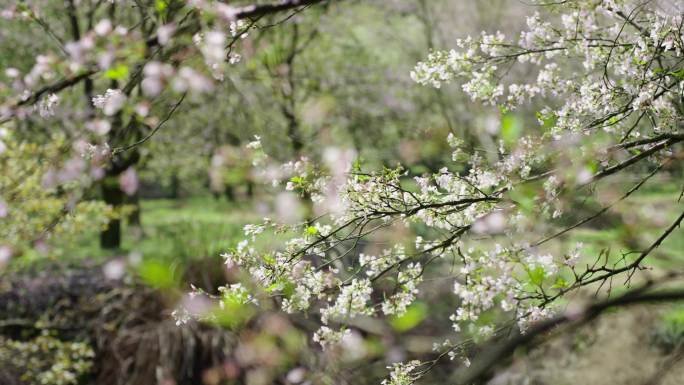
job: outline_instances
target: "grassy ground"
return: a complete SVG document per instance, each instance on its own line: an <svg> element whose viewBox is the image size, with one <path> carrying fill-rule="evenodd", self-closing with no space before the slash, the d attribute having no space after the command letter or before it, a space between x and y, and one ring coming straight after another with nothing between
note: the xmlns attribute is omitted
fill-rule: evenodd
<svg viewBox="0 0 684 385"><path fill-rule="evenodd" d="M572 241L583 241L596 255L599 249L611 249L613 256L621 256L622 252L627 251L642 250L649 246L671 225L684 209L684 201L679 201L682 186L671 180L657 180L626 200L615 205L609 212L616 219L608 226L597 225L580 228L573 231L570 237ZM679 227L648 257L648 264L655 267L668 268L681 264L684 260L684 228ZM610 191L598 195L598 200L605 204L614 202L618 197L616 192Z"/></svg>
<svg viewBox="0 0 684 385"><path fill-rule="evenodd" d="M259 219L249 205L218 200L211 197L196 197L183 200L169 200L165 199L143 200L141 204L141 229L139 229L124 223L122 249L109 252L99 249L97 232L85 234L73 250L72 255L87 257L105 257L130 253L139 254L144 258L169 259L196 259L208 257L216 257L240 240L243 225Z"/></svg>
<svg viewBox="0 0 684 385"><path fill-rule="evenodd" d="M172 286L179 283L179 271L189 266L194 261L219 260L220 254L235 246L242 236L242 228L246 223L257 222L260 218L249 204L231 202L207 196L178 200L155 199L141 201L141 227L130 226L125 220L123 226L122 247L118 250L102 250L99 246L99 229L85 232L74 239L52 241L47 254L34 250L24 257L13 262L11 269L17 271L29 267L40 267L43 263L56 261L62 264L100 263L112 259L124 259L129 261L148 282L154 286Z"/></svg>

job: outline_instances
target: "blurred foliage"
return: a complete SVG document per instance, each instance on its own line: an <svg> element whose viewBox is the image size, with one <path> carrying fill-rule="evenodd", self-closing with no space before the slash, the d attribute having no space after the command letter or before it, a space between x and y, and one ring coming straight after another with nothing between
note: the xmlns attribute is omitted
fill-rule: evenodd
<svg viewBox="0 0 684 385"><path fill-rule="evenodd" d="M653 332L653 337L655 344L668 353L681 350L684 345L684 308L680 306L677 306L664 314Z"/></svg>
<svg viewBox="0 0 684 385"><path fill-rule="evenodd" d="M0 234L4 234L0 243L4 257L0 257L0 268L7 263L7 254L17 257L21 256L35 249L41 250L49 249L52 244L61 244L70 242L85 230L97 229L105 227L109 219L120 215L101 201L82 199L79 187L83 181L74 179L83 177L77 174L86 167L83 160L75 158L65 159L64 155L66 143L64 136L55 133L51 138L50 142L46 144L16 139L4 128L0 128L0 135L7 148L0 152L0 228ZM55 257L60 257L59 253L51 253Z"/></svg>
<svg viewBox="0 0 684 385"><path fill-rule="evenodd" d="M26 341L6 339L0 336L0 362L4 363L0 371L0 380L4 379L2 374L13 372L20 373L19 379L27 384L72 385L79 384L92 367L94 352L88 344L83 342L62 341L45 331L40 335Z"/></svg>
<svg viewBox="0 0 684 385"><path fill-rule="evenodd" d="M408 307L405 313L400 316L391 318L390 320L390 324L397 332L406 332L418 326L428 315L428 307L425 303L417 301Z"/></svg>

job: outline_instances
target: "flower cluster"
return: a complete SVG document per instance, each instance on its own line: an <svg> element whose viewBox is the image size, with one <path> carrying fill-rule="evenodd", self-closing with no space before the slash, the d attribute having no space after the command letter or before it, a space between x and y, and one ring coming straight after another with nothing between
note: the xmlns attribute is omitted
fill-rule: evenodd
<svg viewBox="0 0 684 385"><path fill-rule="evenodd" d="M657 130L674 128L671 105L665 92L658 92L679 78L676 58L680 56L683 48L681 30L682 16L638 7L630 2L603 1L599 2L580 2L571 12L560 15L561 26L545 20L538 12L527 19L528 30L522 31L517 41L507 38L500 33L462 39L457 42L457 50L431 52L426 61L418 63L411 76L418 83L439 88L444 84L459 79L463 81L462 88L472 99L512 109L520 107L534 98L553 97L566 101L558 107L546 110L545 115L554 117L556 121L550 132L581 131L600 126L604 130L626 134L631 122L626 117L634 112L647 111L659 117ZM534 81L524 83L508 81L502 70L516 63L529 63L538 68L538 75ZM645 20L643 29L624 15L631 15L634 8L642 11L638 16ZM577 79L573 67L580 63L586 70L586 76ZM615 112L615 122L596 121ZM561 56L570 60L555 60ZM629 132L636 137L639 132Z"/></svg>
<svg viewBox="0 0 684 385"><path fill-rule="evenodd" d="M38 106L40 117L47 118L55 114L55 108L59 102L59 97L53 93L42 99Z"/></svg>
<svg viewBox="0 0 684 385"><path fill-rule="evenodd" d="M422 362L415 360L404 363L396 363L386 368L390 369L390 374L389 378L382 381L381 385L409 385L414 384L415 380L419 378L414 372L417 368L421 367Z"/></svg>
<svg viewBox="0 0 684 385"><path fill-rule="evenodd" d="M115 89L107 89L105 93L101 95L98 95L92 98L92 102L93 106L102 110L105 115L110 116L115 114L122 109L125 103L127 98L121 90Z"/></svg>

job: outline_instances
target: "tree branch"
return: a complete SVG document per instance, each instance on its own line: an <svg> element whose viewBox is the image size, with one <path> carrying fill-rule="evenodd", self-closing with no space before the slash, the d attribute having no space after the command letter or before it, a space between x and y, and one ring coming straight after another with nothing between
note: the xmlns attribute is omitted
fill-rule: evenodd
<svg viewBox="0 0 684 385"><path fill-rule="evenodd" d="M164 119L160 121L148 135L136 142L129 145L114 149L111 154L115 155L124 152L141 144L142 144L151 138L171 117L184 100L186 96L186 93L183 93L180 99L175 103L171 109L164 118Z"/></svg>
<svg viewBox="0 0 684 385"><path fill-rule="evenodd" d="M268 4L257 4L235 8L233 16L238 19L254 18L295 8L304 6L308 6L327 1L335 1L333 0L281 0L277 2Z"/></svg>
<svg viewBox="0 0 684 385"><path fill-rule="evenodd" d="M493 346L479 355L480 359L475 361L469 369L458 372L458 384L469 384L478 383L486 379L493 369L508 358L519 348L533 345L537 337L548 332L557 327L566 324L572 324L576 327L587 323L596 318L606 311L613 308L644 303L667 302L684 299L684 289L673 289L662 291L645 292L651 285L647 285L615 298L604 300L590 305L579 311L567 311L557 316L539 323L524 334L517 334L512 338Z"/></svg>

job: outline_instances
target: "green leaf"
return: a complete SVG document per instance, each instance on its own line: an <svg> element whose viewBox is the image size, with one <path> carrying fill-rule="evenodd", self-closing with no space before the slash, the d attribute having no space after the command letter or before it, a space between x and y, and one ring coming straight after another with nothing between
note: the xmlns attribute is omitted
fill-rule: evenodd
<svg viewBox="0 0 684 385"><path fill-rule="evenodd" d="M557 289L562 289L567 287L568 285L567 281L565 281L562 277L558 277L552 288Z"/></svg>
<svg viewBox="0 0 684 385"><path fill-rule="evenodd" d="M427 305L422 302L416 302L409 306L404 314L400 316L390 318L390 324L397 332L404 332L414 328L422 322L426 318L428 310Z"/></svg>
<svg viewBox="0 0 684 385"><path fill-rule="evenodd" d="M541 112L537 111L535 115L536 115L537 120L539 120L544 128L549 129L555 126L557 119L558 118L554 115L546 116L541 113Z"/></svg>
<svg viewBox="0 0 684 385"><path fill-rule="evenodd" d="M510 191L509 196L525 214L533 214L535 207L535 199L537 195L537 190L531 185L522 185Z"/></svg>
<svg viewBox="0 0 684 385"><path fill-rule="evenodd" d="M165 0L156 0L155 3L155 7L156 11L160 14L164 14L165 12L168 8L168 2Z"/></svg>
<svg viewBox="0 0 684 385"><path fill-rule="evenodd" d="M145 282L154 287L161 288L171 288L177 285L172 268L170 266L159 261L147 260L142 263L138 271L138 273Z"/></svg>
<svg viewBox="0 0 684 385"><path fill-rule="evenodd" d="M255 309L251 306L242 304L236 301L228 299L223 301L223 307L214 309L212 313L214 316L214 322L222 327L233 330L243 325L253 317L255 313Z"/></svg>
<svg viewBox="0 0 684 385"><path fill-rule="evenodd" d="M281 290L283 294L284 295L289 298L290 297L294 294L296 288L294 283L290 282L282 282L282 288Z"/></svg>
<svg viewBox="0 0 684 385"><path fill-rule="evenodd" d="M124 80L128 77L129 71L128 67L124 64L119 64L107 70L104 74L106 78L114 80Z"/></svg>
<svg viewBox="0 0 684 385"><path fill-rule="evenodd" d="M510 145L514 143L518 140L521 135L522 131L522 122L516 115L512 114L505 114L502 119L501 126L501 136L505 144Z"/></svg>
<svg viewBox="0 0 684 385"><path fill-rule="evenodd" d="M269 254L266 254L262 256L262 258L265 264L271 265L275 265L277 261L276 260L273 256Z"/></svg>
<svg viewBox="0 0 684 385"><path fill-rule="evenodd" d="M666 313L663 318L665 322L669 323L676 324L684 325L684 308L676 308Z"/></svg>
<svg viewBox="0 0 684 385"><path fill-rule="evenodd" d="M541 286L544 280L545 275L545 271L543 267L539 266L533 270L528 270L528 274L532 283L537 286Z"/></svg>
<svg viewBox="0 0 684 385"><path fill-rule="evenodd" d="M684 79L684 68L682 68L676 71L671 71L667 74L669 74L678 78L679 79Z"/></svg>
<svg viewBox="0 0 684 385"><path fill-rule="evenodd" d="M353 161L352 166L352 170L355 172L361 172L363 163L363 159L360 157L359 157Z"/></svg>
<svg viewBox="0 0 684 385"><path fill-rule="evenodd" d="M588 162L586 166L592 173L594 173L598 172L599 168L599 164L595 161L592 160Z"/></svg>
<svg viewBox="0 0 684 385"><path fill-rule="evenodd" d="M318 234L318 230L317 228L313 226L309 226L308 228L307 226L306 233L309 235L314 235Z"/></svg>
<svg viewBox="0 0 684 385"><path fill-rule="evenodd" d="M645 60L641 59L636 56L633 59L636 64L643 66L648 64L649 63Z"/></svg>
<svg viewBox="0 0 684 385"><path fill-rule="evenodd" d="M276 282L277 283L274 283L265 288L265 291L269 293L272 293L280 289L282 285L280 283Z"/></svg>

